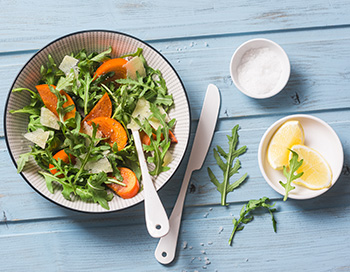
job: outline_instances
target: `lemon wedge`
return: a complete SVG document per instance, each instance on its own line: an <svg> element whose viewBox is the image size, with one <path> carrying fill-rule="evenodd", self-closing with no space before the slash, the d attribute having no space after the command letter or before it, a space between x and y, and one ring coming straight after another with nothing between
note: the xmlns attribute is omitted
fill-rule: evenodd
<svg viewBox="0 0 350 272"><path fill-rule="evenodd" d="M293 183L306 187L313 190L318 190L331 187L332 178L332 172L330 167L327 162L320 153L313 149L304 145L294 145L291 149L299 155L299 159L304 159L303 163L297 171L297 173L305 172L300 178L293 181Z"/></svg>
<svg viewBox="0 0 350 272"><path fill-rule="evenodd" d="M291 153L288 149L295 145L302 144L304 143L304 132L302 127L299 121L295 120L290 120L281 125L275 133L272 138L269 144L267 151L267 155L268 161L272 168L280 171L283 167L283 165L288 165L289 161L289 154Z"/></svg>

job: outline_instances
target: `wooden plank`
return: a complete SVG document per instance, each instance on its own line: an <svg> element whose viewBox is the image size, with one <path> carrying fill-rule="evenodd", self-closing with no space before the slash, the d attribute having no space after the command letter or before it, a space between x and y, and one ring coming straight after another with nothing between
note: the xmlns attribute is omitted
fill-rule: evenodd
<svg viewBox="0 0 350 272"><path fill-rule="evenodd" d="M291 61L292 69L290 80L287 86L281 93L270 99L256 100L248 97L239 92L233 84L229 74L229 61L234 50L243 42L255 36L234 36L211 39L203 38L190 41L157 42L153 44L168 58L180 75L185 85L188 94L193 120L198 119L206 88L209 83L214 83L219 87L222 99L220 118L225 118L274 114L285 112L304 112L342 108L349 108L350 98L347 92L347 87L350 83L349 66L345 56L350 54L350 28L341 29L289 32L265 35L263 37L274 40L284 47ZM5 96L10 88L12 83L20 69L33 53L28 54L9 54L0 55L0 75L3 79L0 83L0 92ZM0 135L3 135L2 117L0 123ZM0 104L0 111L3 111L4 104ZM193 41L193 47L189 46ZM205 46L206 41L209 46Z"/></svg>
<svg viewBox="0 0 350 272"><path fill-rule="evenodd" d="M349 216L341 216L350 212L349 198L344 198L343 206L339 208L326 208L320 209L304 210L301 214L300 209L308 206L309 201L294 203L276 203L279 210L276 214L278 233L273 232L270 215L263 212L257 212L253 221L235 236L232 248L227 243L232 230L232 218L238 214L241 207L240 203L232 204L228 207L195 207L186 208L178 243L177 256L174 262L168 266L161 266L152 256L158 240L149 236L143 224L120 225L120 218L105 220L80 217L67 220L34 221L24 224L11 224L7 226L0 225L1 258L3 271L21 271L27 269L46 271L108 271L117 265L119 271L157 271L161 270L180 271L206 270L211 271L273 271L277 268L288 272L291 266L298 271L348 271L350 248L347 239L350 233L348 226L350 222ZM141 256L147 260L147 265L143 262L133 261ZM209 211L207 218L202 216ZM17 254L22 258L13 258ZM332 231L336 225L337 231ZM325 221L330 223L325 225Z"/></svg>
<svg viewBox="0 0 350 272"><path fill-rule="evenodd" d="M96 2L90 0L75 6L70 0L56 1L51 0L44 3L36 1L38 4L9 2L2 6L0 21L2 28L0 38L0 52L9 51L35 49L40 48L54 39L72 32L88 29L105 29L121 31L132 34L146 40L152 40L191 37L203 35L207 36L211 35L254 33L289 29L325 27L349 24L350 3L346 0L313 0L307 1L299 0L286 3L277 0L261 2L255 0L250 2L240 1L177 1L171 4L167 3L166 9L162 1L113 1L107 1L102 5L96 6Z"/></svg>
<svg viewBox="0 0 350 272"><path fill-rule="evenodd" d="M235 124L240 124L241 128L240 132L240 144L248 146L247 154L241 157L242 167L241 173L249 172L249 180L236 191L228 195L228 202L233 203L237 202L241 203L253 198L259 198L263 196L267 196L273 199L278 199L282 197L268 186L262 177L258 167L257 156L257 152L260 139L267 128L274 122L283 116L269 116L262 118L240 118L232 120L221 120L218 125L209 153L202 169L193 173L189 193L186 200L186 206L193 206L214 205L219 203L220 195L216 190L214 186L210 183L207 172L207 167L211 167L215 174L220 178L221 174L213 157L212 148L219 145L227 149L226 136ZM5 148L3 139L0 142L0 172L4 174L3 180L7 181L0 184L0 205L1 209L6 215L7 221L47 218L75 216L76 212L71 212L56 206L40 196L30 188L20 176L16 174L16 171L10 160ZM314 115L329 123L335 130L338 134L342 142L345 153L345 164L343 173L340 179L337 183L330 191L325 194L325 198L340 194L349 194L350 189L346 186L349 176L350 155L348 151L350 147L348 139L348 129L350 121L350 110L344 111L332 112L322 112ZM160 191L160 195L169 213L175 202L182 180L187 160L189 154L187 152L186 157L178 171L169 183ZM132 211L137 213L142 212L143 204L133 207Z"/></svg>

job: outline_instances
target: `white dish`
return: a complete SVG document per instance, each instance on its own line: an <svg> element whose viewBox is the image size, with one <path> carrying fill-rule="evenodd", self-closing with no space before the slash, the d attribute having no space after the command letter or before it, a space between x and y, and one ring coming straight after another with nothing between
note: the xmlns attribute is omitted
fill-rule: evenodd
<svg viewBox="0 0 350 272"><path fill-rule="evenodd" d="M290 73L290 64L289 59L283 48L276 43L270 40L266 39L259 38L257 39L253 39L246 42L239 46L234 53L231 59L230 66L230 74L233 81L235 85L241 92L250 97L260 99L268 98L273 96L280 92L284 88L287 83L289 79ZM257 93L255 94L245 89L240 82L238 78L238 69L245 54L247 52L252 49L258 49L261 48L267 48L273 52L279 59L281 67L281 73L277 83L276 81L273 89L268 92L264 93Z"/></svg>
<svg viewBox="0 0 350 272"><path fill-rule="evenodd" d="M73 52L76 53L85 48L88 53L94 52L101 52L112 46L112 57L117 57L124 54L136 52L138 47L143 48L143 53L146 60L150 66L161 71L166 82L170 93L173 95L175 107L170 113L171 118L176 118L177 122L174 132L178 140L177 144L171 147L173 157L173 161L169 164L170 170L161 174L153 179L157 191L173 176L184 156L188 143L190 131L190 110L186 92L180 78L169 62L158 52L148 44L138 39L126 34L112 31L84 31L71 34L58 39L49 44L39 51L27 62L19 73L11 88L25 87L34 90L40 77L40 67L42 64L46 65L48 54L51 54L56 63L60 63L64 56ZM99 205L94 203L87 203L73 197L73 201L66 200L62 195L58 185L56 186L55 193L51 194L47 188L43 176L38 173L41 168L31 159L21 174L28 184L34 188L38 193L57 204L72 210L95 213L112 212L132 206L140 202L145 198L143 190L134 197L130 199L125 199L115 196L113 200L109 202L110 210L106 210ZM21 114L10 114L10 110L19 109L28 104L30 100L29 93L10 92L6 101L4 122L6 143L11 157L15 166L20 154L29 152L31 143L22 136L27 130L28 116Z"/></svg>
<svg viewBox="0 0 350 272"><path fill-rule="evenodd" d="M270 140L278 128L284 123L289 120L298 120L301 124L304 130L305 136L305 142L304 144L318 151L327 161L333 173L332 183L331 187L335 184L341 173L344 159L344 155L342 145L336 133L327 123L320 119L311 115L298 114L285 117L277 121L269 127L263 136L260 142L258 152L258 159L260 171L268 184L277 192L284 196L284 188L278 183L281 179L284 183L286 179L281 171L273 169L268 162L267 157L267 150ZM329 188L318 190L311 190L299 185L291 184L296 187L296 188L289 193L288 197L294 199L308 199L316 197L326 192Z"/></svg>

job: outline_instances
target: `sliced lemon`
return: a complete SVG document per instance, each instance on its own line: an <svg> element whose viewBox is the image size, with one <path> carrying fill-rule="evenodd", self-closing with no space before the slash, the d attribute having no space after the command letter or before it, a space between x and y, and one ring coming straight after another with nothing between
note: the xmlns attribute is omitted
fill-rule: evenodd
<svg viewBox="0 0 350 272"><path fill-rule="evenodd" d="M303 144L304 142L304 132L302 127L299 121L295 120L290 120L281 125L275 133L272 138L269 144L267 151L267 155L268 161L272 168L280 171L283 167L283 165L288 165L289 161L289 154L292 153L288 150L294 145Z"/></svg>
<svg viewBox="0 0 350 272"><path fill-rule="evenodd" d="M327 162L320 153L313 149L304 145L295 145L290 149L296 152L299 156L299 160L302 159L304 160L302 166L297 170L297 174L303 172L305 173L299 178L293 181L296 184L301 185L313 190L318 190L331 187L332 178L332 172L330 167Z"/></svg>

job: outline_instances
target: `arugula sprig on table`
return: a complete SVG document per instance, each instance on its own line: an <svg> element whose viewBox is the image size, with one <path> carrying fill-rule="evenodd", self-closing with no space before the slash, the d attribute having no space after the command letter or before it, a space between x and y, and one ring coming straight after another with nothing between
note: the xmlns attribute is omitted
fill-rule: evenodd
<svg viewBox="0 0 350 272"><path fill-rule="evenodd" d="M242 224L247 224L252 221L255 217L250 213L259 208L264 208L268 210L271 216L274 232L276 232L276 225L277 223L275 219L273 213L277 210L273 208L275 204L271 205L265 202L270 202L270 198L264 197L257 200L253 199L248 201L248 203L243 206L240 212L240 216L239 219L234 218L233 220L234 228L231 234L229 241L229 245L232 245L232 243L235 233L244 229L244 225Z"/></svg>
<svg viewBox="0 0 350 272"><path fill-rule="evenodd" d="M283 200L284 201L286 201L288 197L289 192L294 189L295 189L295 187L291 185L291 182L301 177L304 173L304 172L299 173L295 175L296 172L300 167L303 163L303 159L302 158L299 162L298 159L298 154L294 151L289 149L292 153L292 157L289 162L289 166L288 166L283 165L283 173L284 175L287 179L286 184L281 181L278 182L285 188L285 194ZM287 166L289 169L290 170L287 170Z"/></svg>
<svg viewBox="0 0 350 272"><path fill-rule="evenodd" d="M237 188L246 180L247 174L245 174L234 183L230 184L229 180L232 175L238 172L240 168L240 162L238 158L233 166L233 161L239 156L246 152L247 148L246 146L236 149L238 142L238 131L239 125L236 125L232 130L232 135L227 137L229 141L229 151L227 154L219 145L214 151L214 156L218 165L224 174L224 181L221 183L219 182L209 167L208 172L211 181L217 188L217 189L221 194L221 205L226 205L226 198L227 194ZM273 208L275 204L267 204L271 200L267 197L263 197L257 200L253 199L243 206L240 212L240 216L238 219L234 218L232 222L233 222L234 228L229 239L229 245L232 245L232 243L235 233L244 229L244 225L252 221L254 217L251 214L251 212L258 208L264 208L268 210L272 218L273 228L276 233L276 221L273 212L277 211ZM226 159L226 163L224 163L220 156Z"/></svg>
<svg viewBox="0 0 350 272"><path fill-rule="evenodd" d="M227 154L219 145L216 150L214 147L214 156L218 165L222 171L224 175L223 181L221 184L208 166L208 173L211 181L217 188L217 189L221 194L221 205L226 206L227 204L226 200L227 194L237 188L245 181L247 177L247 173L245 174L233 183L230 184L229 180L233 175L237 173L241 166L239 159L236 160L234 166L233 164L234 160L241 155L246 152L247 148L245 145L237 150L236 149L238 142L238 133L239 125L236 125L232 130L232 136L227 136L229 143L229 150ZM220 156L221 156L226 160L225 164Z"/></svg>

